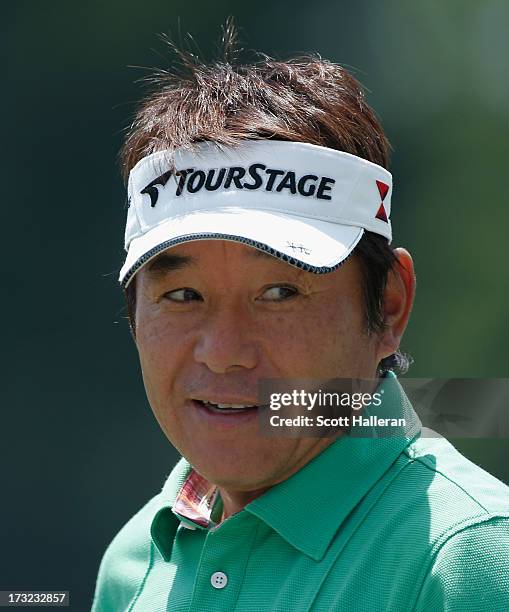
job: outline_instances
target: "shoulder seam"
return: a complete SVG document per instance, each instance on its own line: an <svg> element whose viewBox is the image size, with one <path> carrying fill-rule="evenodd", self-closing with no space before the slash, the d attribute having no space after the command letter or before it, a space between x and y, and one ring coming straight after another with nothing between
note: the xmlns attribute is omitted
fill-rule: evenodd
<svg viewBox="0 0 509 612"><path fill-rule="evenodd" d="M448 481L462 491L477 505L485 511L486 513L491 514L492 511L485 507L484 505L462 486L442 471L436 468L431 466L423 457L412 457L406 453L406 448L405 453L413 462L418 462L431 471L439 474Z"/></svg>

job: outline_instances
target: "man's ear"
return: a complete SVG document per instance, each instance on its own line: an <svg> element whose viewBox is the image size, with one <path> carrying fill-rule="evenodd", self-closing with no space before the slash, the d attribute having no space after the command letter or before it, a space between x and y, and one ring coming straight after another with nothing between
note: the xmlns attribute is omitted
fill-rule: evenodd
<svg viewBox="0 0 509 612"><path fill-rule="evenodd" d="M412 257L405 248L395 248L394 253L397 259L394 269L389 272L384 292L383 307L383 313L385 328L380 334L378 349L380 360L392 354L399 348L402 336L406 328L414 300L416 281Z"/></svg>

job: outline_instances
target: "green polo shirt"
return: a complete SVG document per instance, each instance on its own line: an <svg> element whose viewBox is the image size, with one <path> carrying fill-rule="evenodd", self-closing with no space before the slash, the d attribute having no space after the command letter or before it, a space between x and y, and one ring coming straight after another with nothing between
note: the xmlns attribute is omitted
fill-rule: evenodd
<svg viewBox="0 0 509 612"><path fill-rule="evenodd" d="M173 513L172 506L192 467L183 459L175 466L162 490L123 527L105 552L99 572L92 612L182 612L234 611L239 612L340 612L501 612L509 610L509 488L461 455L442 437L426 437L396 377L391 374L382 382L385 405L416 423L400 435L376 438L342 436L288 480L276 485L239 512L212 529L196 527Z"/></svg>

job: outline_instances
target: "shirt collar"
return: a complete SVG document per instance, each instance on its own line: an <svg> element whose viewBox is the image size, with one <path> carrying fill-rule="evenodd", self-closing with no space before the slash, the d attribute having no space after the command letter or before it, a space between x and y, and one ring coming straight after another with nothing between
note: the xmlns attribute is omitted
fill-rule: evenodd
<svg viewBox="0 0 509 612"><path fill-rule="evenodd" d="M384 474L408 445L420 432L421 424L395 375L389 371L377 389L383 393L382 405L375 411L378 417L405 418L406 426L397 431L391 428L391 435L383 437L385 430L372 428L370 437L343 436L338 439L291 477L270 489L245 507L245 511L257 517L278 533L294 547L317 561L322 558L341 524L352 510ZM163 557L168 561L179 518L186 526L212 527L211 512L217 495L215 487L196 472L183 458L173 470L161 493L162 506L152 522L151 534ZM364 410L364 416L369 416L370 410Z"/></svg>

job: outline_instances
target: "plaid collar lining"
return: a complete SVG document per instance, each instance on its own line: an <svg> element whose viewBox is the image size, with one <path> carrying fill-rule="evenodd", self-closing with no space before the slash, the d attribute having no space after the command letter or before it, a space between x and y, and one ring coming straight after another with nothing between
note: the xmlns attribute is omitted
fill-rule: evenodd
<svg viewBox="0 0 509 612"><path fill-rule="evenodd" d="M211 517L213 509L219 493L218 488L193 469L192 469L178 493L172 508L174 513L180 517L203 528L213 528L216 524Z"/></svg>

